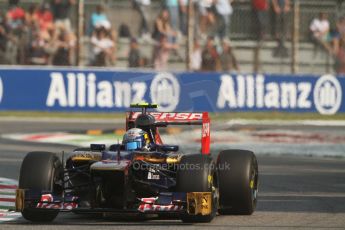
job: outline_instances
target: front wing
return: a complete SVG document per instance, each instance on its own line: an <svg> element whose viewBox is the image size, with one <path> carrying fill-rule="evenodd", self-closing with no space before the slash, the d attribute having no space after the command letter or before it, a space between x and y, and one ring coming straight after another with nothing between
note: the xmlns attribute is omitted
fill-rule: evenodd
<svg viewBox="0 0 345 230"><path fill-rule="evenodd" d="M65 197L58 196L48 193L40 193L36 191L20 189L17 189L16 196L16 211L22 211L26 208L45 209L53 209L66 212L72 211L80 213L136 213L157 214L164 213L179 214L186 213L193 215L207 215L211 213L212 200L210 192L173 193L161 194L156 197L142 198L138 198L138 204L133 208L118 209L104 208L80 207L79 202L79 197L75 196L63 196Z"/></svg>

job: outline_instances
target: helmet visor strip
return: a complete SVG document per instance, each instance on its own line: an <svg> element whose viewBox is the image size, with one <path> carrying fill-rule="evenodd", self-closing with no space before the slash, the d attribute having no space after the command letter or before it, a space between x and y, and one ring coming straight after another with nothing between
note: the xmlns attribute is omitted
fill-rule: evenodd
<svg viewBox="0 0 345 230"><path fill-rule="evenodd" d="M142 148L142 142L140 141L132 141L125 144L125 146L126 150L129 151L136 150Z"/></svg>

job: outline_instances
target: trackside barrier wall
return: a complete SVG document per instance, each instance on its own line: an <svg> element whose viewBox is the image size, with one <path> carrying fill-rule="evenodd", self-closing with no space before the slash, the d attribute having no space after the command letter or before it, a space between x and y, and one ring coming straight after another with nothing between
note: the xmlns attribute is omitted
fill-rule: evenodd
<svg viewBox="0 0 345 230"><path fill-rule="evenodd" d="M249 111L309 112L327 115L345 112L345 104L343 94L345 90L345 77L329 75L318 76L308 75L246 74L211 73L165 73L138 71L133 72L127 71L91 69L41 69L25 68L21 69L4 68L0 70L0 111L26 110L39 111L110 112L121 112L127 110L131 103L144 102L158 103L160 111L207 111L212 112Z"/></svg>

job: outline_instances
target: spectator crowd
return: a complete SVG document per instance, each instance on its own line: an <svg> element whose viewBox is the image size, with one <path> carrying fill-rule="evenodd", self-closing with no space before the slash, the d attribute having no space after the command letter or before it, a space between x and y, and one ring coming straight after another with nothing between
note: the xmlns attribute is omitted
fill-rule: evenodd
<svg viewBox="0 0 345 230"><path fill-rule="evenodd" d="M231 4L233 0L192 0L192 6L195 13L195 17L194 30L195 36L193 49L190 57L192 70L197 71L203 70L206 71L214 71L218 70L227 71L234 71L239 69L233 52L231 48L231 44L229 39L230 19L233 12L233 9ZM140 25L139 35L142 40L148 41L152 40L154 45L151 65L157 70L163 70L167 68L168 61L171 55L175 55L178 58L185 61L182 54L178 52L185 43L187 34L187 26L189 0L164 0L161 11L153 23L152 30L150 32L149 20L151 0L133 0L134 9L140 14ZM138 61L136 67L143 67L142 64L150 64L150 61ZM129 62L129 66L133 66L132 55L130 55ZM138 46L137 40L132 38L132 42L136 43L135 47ZM136 48L137 54L135 59L140 58L140 54ZM132 44L130 54L133 54ZM200 43L205 43L203 48Z"/></svg>
<svg viewBox="0 0 345 230"><path fill-rule="evenodd" d="M9 6L8 10L0 15L0 38L1 42L0 49L0 64L7 64L34 65L60 65L64 66L73 64L72 60L75 54L76 38L71 26L71 21L69 17L70 6L76 3L76 0L53 0L39 4L32 4L26 11L21 7L19 0L9 0Z"/></svg>
<svg viewBox="0 0 345 230"><path fill-rule="evenodd" d="M159 12L153 14L152 0L130 0L133 10L139 17L140 21L135 22L139 30L132 34L132 25L121 24L118 29L114 27L109 14L101 4L97 6L86 20L85 34L89 45L86 53L87 65L94 66L116 66L118 51L118 39L124 37L128 39L129 43L127 54L128 67L133 68L149 67L158 70L164 70L168 68L169 60L173 57L185 62L185 54L181 52L186 44L188 21L189 0L162 0L162 6ZM77 49L77 42L76 29L71 20L73 6L77 5L77 0L42 0L42 4L32 4L26 9L22 8L20 0L8 0L8 10L0 14L0 64L39 65L54 65L67 66L76 64ZM229 38L231 25L231 20L234 10L232 3L239 0L191 0L194 11L194 41L193 48L190 53L191 67L193 71L239 71L239 67ZM274 28L273 38L277 40L277 48L273 50L273 57L288 57L289 53L284 42L290 38L287 30L291 18L291 0L250 0L253 14L253 28L259 42L267 40L271 24ZM333 29L326 13L321 13L310 22L310 37L315 47L314 54L327 53L334 57L335 63L335 68L338 73L345 73L345 17L340 17ZM144 55L141 48L148 44L152 49L152 54ZM269 12L273 13L274 22L270 21Z"/></svg>
<svg viewBox="0 0 345 230"><path fill-rule="evenodd" d="M343 16L338 18L334 27L332 27L330 22L328 18L328 14L324 12L320 12L318 16L313 19L309 27L312 41L314 45L314 56L321 54L322 55L330 55L335 59L334 66L335 72L339 74L345 74L345 17Z"/></svg>
<svg viewBox="0 0 345 230"><path fill-rule="evenodd" d="M86 34L90 45L87 51L87 64L91 66L115 66L117 59L117 38L123 36L129 38L130 42L128 53L128 67L152 67L158 70L166 70L169 59L173 54L183 62L185 58L180 49L186 41L187 29L188 0L164 0L159 14L151 24L151 0L131 0L134 11L138 13L140 18L138 36L131 36L130 26L122 25L116 30L102 5L98 5L87 20ZM0 64L39 65L57 65L64 66L75 65L77 41L76 30L71 21L71 10L78 0L42 0L41 4L32 4L27 9L23 8L20 0L8 0L8 10L0 15ZM191 57L193 61L193 70L232 70L237 68L237 64L231 48L229 39L230 17L233 11L231 4L232 0L192 0L196 15L195 33L199 35L195 40L194 48ZM152 56L146 57L141 54L140 46L144 41L153 46ZM203 49L200 43L206 43ZM215 39L219 45L215 46ZM232 63L226 63L227 59Z"/></svg>

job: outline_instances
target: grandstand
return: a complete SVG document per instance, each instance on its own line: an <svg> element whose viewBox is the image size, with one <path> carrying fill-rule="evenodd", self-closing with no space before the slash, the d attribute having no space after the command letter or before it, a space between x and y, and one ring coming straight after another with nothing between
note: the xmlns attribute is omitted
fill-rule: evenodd
<svg viewBox="0 0 345 230"><path fill-rule="evenodd" d="M290 55L287 57L275 58L272 54L276 46L276 42L274 38L274 23L271 23L273 13L269 12L269 17L268 34L264 41L260 43L260 48L258 53L258 43L256 39L257 35L253 29L253 25L252 10L250 0L240 0L233 3L234 12L231 18L231 24L229 38L239 65L241 72L252 72L256 70L260 72L281 73L291 73L291 43L292 13L290 21L289 19L286 46L288 47ZM316 73L333 72L334 58L326 52L322 52L315 56L314 53L314 46L310 40L310 36L309 25L313 18L317 16L319 12L324 12L328 13L332 29L334 29L336 20L344 12L345 6L342 1L330 0L300 0L300 40L298 56L299 73ZM131 33L133 37L138 37L137 31L139 30L140 20L139 14L132 7L131 1L125 0L87 0L85 3L85 32L83 38L83 48L81 54L81 65L89 65L91 36L88 30L91 15L100 3L104 6L111 25L117 32L121 25L128 25ZM121 67L128 67L128 49L130 42L130 38L117 38L116 43L116 62L110 64L110 66ZM181 40L179 50L180 55L170 55L168 69L179 70L186 70L185 45L185 40ZM150 59L154 48L155 42L138 39L142 55ZM158 0L153 0L150 9L150 13L149 24L152 30L155 19L159 13L162 6L162 1ZM75 33L76 32L78 17L77 11L78 9L77 5L73 5L69 13ZM29 9L31 4L41 4L42 0L28 0L24 1L20 1L19 5L25 9ZM8 1L2 0L0 3L1 9L8 9ZM200 41L202 45L206 42L202 38ZM16 63L8 63L4 62L3 64L18 64ZM256 62L259 62L259 66L255 67ZM71 64L76 65L73 61Z"/></svg>

